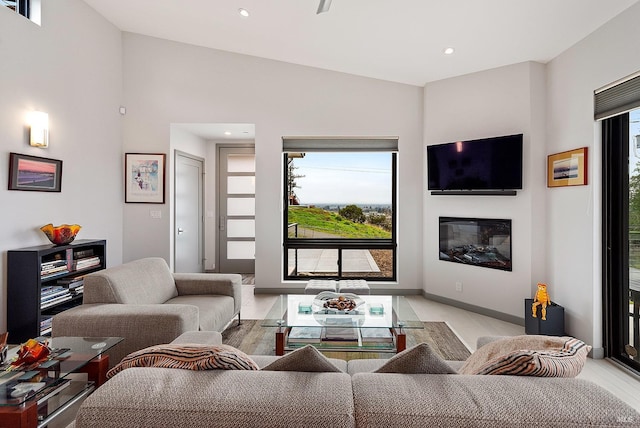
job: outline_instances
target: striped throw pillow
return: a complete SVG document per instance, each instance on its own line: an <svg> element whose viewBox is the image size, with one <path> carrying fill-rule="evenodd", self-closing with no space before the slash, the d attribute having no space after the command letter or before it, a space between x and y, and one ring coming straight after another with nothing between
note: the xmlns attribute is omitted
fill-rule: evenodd
<svg viewBox="0 0 640 428"><path fill-rule="evenodd" d="M215 369L230 370L259 370L258 366L248 355L233 347L225 345L177 344L165 344L150 347L131 353L107 373L108 379L124 369L134 367L152 367L173 368L191 370L211 370Z"/></svg>
<svg viewBox="0 0 640 428"><path fill-rule="evenodd" d="M484 364L470 372L463 366L459 372L466 374L493 375L509 375L551 377L575 377L581 372L591 347L580 340L572 337L557 338L560 346L553 346L542 349L526 349L514 350L491 359Z"/></svg>

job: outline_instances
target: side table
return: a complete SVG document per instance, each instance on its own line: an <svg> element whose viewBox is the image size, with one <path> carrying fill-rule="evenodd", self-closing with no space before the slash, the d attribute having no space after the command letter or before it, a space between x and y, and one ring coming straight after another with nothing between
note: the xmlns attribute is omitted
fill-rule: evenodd
<svg viewBox="0 0 640 428"><path fill-rule="evenodd" d="M106 373L109 366L109 357L105 352L123 340L119 337L84 338L80 337L57 337L48 340L50 348L63 351L51 359L28 367L4 373L0 378L0 396L0 428L38 428L46 426L63 414L67 409L87 396L97 387L106 381ZM46 384L42 389L13 399L11 395L17 383L22 379L26 382L33 379ZM73 374L86 373L88 381L72 380ZM10 350L8 357L9 362L16 355L19 348L15 347Z"/></svg>
<svg viewBox="0 0 640 428"><path fill-rule="evenodd" d="M547 306L546 320L542 320L541 315L541 306L538 306L537 311L537 317L533 318L531 309L532 307L533 299L525 299L525 334L539 335L560 336L565 335L564 316L564 309L563 307L552 302L551 305Z"/></svg>

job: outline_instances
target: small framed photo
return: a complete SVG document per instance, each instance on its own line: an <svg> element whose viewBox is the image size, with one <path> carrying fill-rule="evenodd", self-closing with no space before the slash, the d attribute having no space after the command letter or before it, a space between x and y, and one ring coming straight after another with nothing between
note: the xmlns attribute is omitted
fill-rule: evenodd
<svg viewBox="0 0 640 428"><path fill-rule="evenodd" d="M125 203L146 203L165 204L165 154L152 153L148 154L140 153L125 153Z"/></svg>
<svg viewBox="0 0 640 428"><path fill-rule="evenodd" d="M14 153L10 153L9 166L9 171L8 190L34 191L51 192L61 192L62 165L62 161L58 160L28 155Z"/></svg>
<svg viewBox="0 0 640 428"><path fill-rule="evenodd" d="M581 148L555 154L548 156L548 187L556 187L588 185L588 147Z"/></svg>

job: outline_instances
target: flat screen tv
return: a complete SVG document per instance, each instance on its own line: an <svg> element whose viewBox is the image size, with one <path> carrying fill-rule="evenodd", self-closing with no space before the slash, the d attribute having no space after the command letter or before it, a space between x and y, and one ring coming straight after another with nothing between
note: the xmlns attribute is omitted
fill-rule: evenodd
<svg viewBox="0 0 640 428"><path fill-rule="evenodd" d="M428 189L434 191L487 190L513 190L522 189L523 145L523 134L512 135L432 145L427 147L427 165Z"/></svg>

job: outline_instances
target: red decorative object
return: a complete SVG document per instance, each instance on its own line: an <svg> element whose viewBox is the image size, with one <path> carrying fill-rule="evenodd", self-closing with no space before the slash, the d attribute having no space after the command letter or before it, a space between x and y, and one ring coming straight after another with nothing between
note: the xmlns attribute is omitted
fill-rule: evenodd
<svg viewBox="0 0 640 428"><path fill-rule="evenodd" d="M17 359L11 363L11 367L19 367L19 366L31 364L47 359L51 351L47 343L41 343L34 339L30 339L19 348Z"/></svg>

